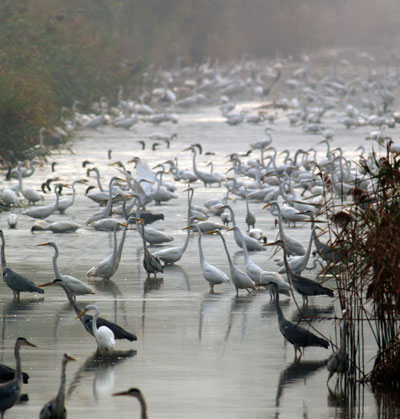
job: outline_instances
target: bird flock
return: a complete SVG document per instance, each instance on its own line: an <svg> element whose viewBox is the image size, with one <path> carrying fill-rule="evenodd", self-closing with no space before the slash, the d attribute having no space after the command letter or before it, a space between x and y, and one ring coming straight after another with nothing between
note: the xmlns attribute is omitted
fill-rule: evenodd
<svg viewBox="0 0 400 419"><path fill-rule="evenodd" d="M395 110L395 91L399 82L397 72L382 71L373 56L362 52L352 62L338 54L322 63L305 56L301 64L287 59L251 61L244 59L226 66L209 61L197 66L158 71L151 75L154 88L132 100L122 87L113 103L104 97L91 107L97 114L78 113L79 101L75 102L71 110L63 109L63 127L40 130L40 143L33 158L6 168L0 198L3 210L0 233L3 280L17 302L23 302L25 293L36 293L46 302L48 286L64 294L87 332L95 338L99 357L108 357L115 351L116 339L141 340L135 334L99 316L94 284L121 280L118 271L126 245L134 247L141 256L142 266L135 275L144 274L143 289L149 289L158 281L172 281L169 271L174 264L185 266L185 255L190 245L198 255L192 263L204 278L203 288L211 293L233 293L234 298L249 298L262 294L274 299L279 329L285 340L293 345L296 359L300 359L309 345L329 349L331 337L286 319L281 306L282 298L302 298L304 307L312 305L314 296L335 297L335 284L327 275L332 264L340 262L342 253L330 243L326 228L326 202L331 198L340 204L340 211L350 217L354 205L365 210L373 200L374 181L358 162L368 166L370 174L376 172L379 153L398 153L400 149L392 137L400 116ZM19 241L15 233L23 223L31 237L46 235L46 239L25 250L32 258L52 246L54 279L45 283L34 283L27 272L15 265L6 244ZM69 235L71 247L79 232L91 232L91 246L98 256L82 279L62 272L57 260L69 258L69 246L58 245L58 234ZM1 364L0 405L1 417L20 399L22 383L28 381L22 372L20 351L23 346L36 346L24 337L15 338L15 374ZM72 161L76 142L91 136L95 132L94 142L109 132L129 140L122 148L93 149L95 155L86 155L76 170L60 172L60 160L49 165L49 159L69 155ZM215 139L204 130L205 140L180 129L181 120L188 121L204 109L215 113L213 121L223 127L227 139ZM61 384L58 393L40 412L40 418L66 418L65 398L66 366L74 357L65 353L62 358ZM329 378L335 373L344 374L346 358L341 348L339 363L337 353L328 364ZM139 400L144 418L148 407L140 390L132 388L113 395L131 395ZM112 239L108 254L103 254L104 231ZM221 252L217 267L206 259L214 252ZM332 229L344 228L337 210ZM175 230L165 231L165 220L171 220ZM78 300L89 297L91 304L81 307ZM298 229L306 235L307 242L299 242ZM128 156L125 160L114 161L113 155ZM283 257L275 262L272 258L280 250ZM180 245L170 243L185 235ZM177 219L181 207L186 212ZM233 248L241 257L233 257ZM342 146L335 146L336 138Z"/></svg>

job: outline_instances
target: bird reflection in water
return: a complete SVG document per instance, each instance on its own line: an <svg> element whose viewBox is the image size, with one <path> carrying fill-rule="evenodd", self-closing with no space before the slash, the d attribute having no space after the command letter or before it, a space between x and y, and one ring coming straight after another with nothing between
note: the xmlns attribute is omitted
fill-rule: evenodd
<svg viewBox="0 0 400 419"><path fill-rule="evenodd" d="M182 282L189 293L191 290L191 288L189 280L189 276L185 269L180 266L176 265L168 265L168 272L174 279L174 284L181 280L183 280Z"/></svg>
<svg viewBox="0 0 400 419"><path fill-rule="evenodd" d="M200 307L198 335L199 341L201 341L202 337L203 330L203 326L207 317L218 312L221 312L221 301L223 300L227 301L226 297L227 296L223 294L213 293L206 292L203 296Z"/></svg>
<svg viewBox="0 0 400 419"><path fill-rule="evenodd" d="M114 382L114 368L126 360L135 356L137 352L136 350L130 350L126 351L114 351L113 353L106 355L100 355L97 351L92 355L86 359L84 363L75 374L69 386L67 393L67 397L70 397L84 379L92 374L94 375L92 387L93 391L93 398L96 403L99 399L98 393L100 392L109 394L111 392Z"/></svg>
<svg viewBox="0 0 400 419"><path fill-rule="evenodd" d="M300 311L295 311L290 320L294 323L298 323L306 321L307 322L313 321L313 319L317 320L321 320L324 318L333 316L334 311L334 304L325 307L307 306L302 306ZM281 305L282 307L282 302Z"/></svg>
<svg viewBox="0 0 400 419"><path fill-rule="evenodd" d="M111 280L103 280L101 281L93 281L92 284L97 291L111 295L113 297L114 309L114 322L118 323L118 305L120 305L120 310L123 314L123 318L124 322L128 322L128 318L127 314L124 300L118 300L118 297L122 297L123 295L117 284Z"/></svg>
<svg viewBox="0 0 400 419"><path fill-rule="evenodd" d="M233 325L235 316L241 314L242 319L241 336L241 342L243 342L245 336L246 330L248 323L248 311L249 307L254 300L253 296L249 294L248 296L240 297L236 297L232 299L228 327L224 339L227 343Z"/></svg>
<svg viewBox="0 0 400 419"><path fill-rule="evenodd" d="M279 407L284 388L287 388L289 384L295 383L306 379L325 366L328 360L310 361L302 361L297 359L293 362L281 372L278 384L277 389L275 400L275 407Z"/></svg>
<svg viewBox="0 0 400 419"><path fill-rule="evenodd" d="M1 337L3 353L4 353L4 344L6 340L7 330L7 324L15 324L18 328L18 319L28 317L27 313L39 307L40 303L44 301L44 297L26 298L22 300L13 299L3 306L3 311L1 331ZM18 333L13 334L18 336Z"/></svg>

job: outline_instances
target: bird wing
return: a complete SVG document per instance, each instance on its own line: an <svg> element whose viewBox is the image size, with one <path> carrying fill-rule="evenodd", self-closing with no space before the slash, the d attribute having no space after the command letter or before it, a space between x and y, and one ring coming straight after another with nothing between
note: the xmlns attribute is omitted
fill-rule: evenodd
<svg viewBox="0 0 400 419"><path fill-rule="evenodd" d="M129 332L124 329L118 325L103 318L98 317L97 322L98 327L106 326L108 328L113 332L115 339L121 340L122 339L126 339L130 341L136 341L137 339L136 335ZM92 335L92 316L88 314L85 320L85 327Z"/></svg>
<svg viewBox="0 0 400 419"><path fill-rule="evenodd" d="M6 283L12 290L18 291L37 292L43 294L44 290L40 288L36 287L33 281L22 276L15 272L9 268L5 268L3 272L3 276Z"/></svg>

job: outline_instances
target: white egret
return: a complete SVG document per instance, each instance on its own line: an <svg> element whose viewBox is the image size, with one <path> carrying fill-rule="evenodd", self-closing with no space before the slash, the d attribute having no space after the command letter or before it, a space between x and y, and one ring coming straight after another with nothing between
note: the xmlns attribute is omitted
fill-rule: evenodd
<svg viewBox="0 0 400 419"><path fill-rule="evenodd" d="M57 246L55 242L49 241L51 242L40 243L35 246L48 246L53 247L54 251L53 262L53 267L55 275L57 278L62 280L65 285L75 297L77 295L95 294L94 289L73 276L61 274L59 270L57 262L59 255L59 251Z"/></svg>
<svg viewBox="0 0 400 419"><path fill-rule="evenodd" d="M92 331L97 343L98 347L98 351L100 355L107 355L113 352L115 343L115 339L114 334L111 329L106 326L102 326L97 329L97 319L99 315L99 310L97 306L93 305L89 305L77 315L76 319L78 319L89 311L95 311L92 321Z"/></svg>
<svg viewBox="0 0 400 419"><path fill-rule="evenodd" d="M264 209L270 206L274 206L277 209L278 213L279 230L281 239L284 241L289 255L296 255L303 256L306 252L302 244L297 241L297 240L286 234L283 228L282 221L281 210L279 205L275 200L261 208Z"/></svg>
<svg viewBox="0 0 400 419"><path fill-rule="evenodd" d="M226 243L225 239L222 234L220 230L216 230L208 234L213 233L218 234L221 238L225 249L228 261L230 267L231 279L235 287L237 297L239 294L239 289L246 289L250 295L249 287L251 289L255 289L256 285L254 281L244 272L235 265L233 263L228 249Z"/></svg>
<svg viewBox="0 0 400 419"><path fill-rule="evenodd" d="M119 246L117 246L117 236L116 232L118 223L114 225L113 235L114 243L113 248L113 252L101 261L101 262L94 266L86 273L87 277L100 277L104 280L105 279L109 280L116 272L118 268L121 257L127 230L129 224L119 223L120 225L125 227L120 241Z"/></svg>
<svg viewBox="0 0 400 419"><path fill-rule="evenodd" d="M197 229L198 233L198 245L200 261L200 265L202 270L203 276L209 284L211 294L214 293L214 286L224 283L229 283L230 281L228 275L219 269L207 262L204 256L202 245L201 243L202 235L200 228L195 224L185 227L185 229L189 229L191 227Z"/></svg>

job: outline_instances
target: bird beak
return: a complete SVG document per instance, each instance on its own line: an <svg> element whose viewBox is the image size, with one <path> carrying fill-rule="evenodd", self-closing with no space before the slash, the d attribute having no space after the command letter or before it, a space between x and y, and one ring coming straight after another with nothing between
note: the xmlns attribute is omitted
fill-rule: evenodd
<svg viewBox="0 0 400 419"><path fill-rule="evenodd" d="M140 218L133 217L132 219L140 223L144 223L146 221L144 219Z"/></svg>
<svg viewBox="0 0 400 419"><path fill-rule="evenodd" d="M210 231L209 231L205 234L210 234L210 235L218 233L218 230L212 230Z"/></svg>
<svg viewBox="0 0 400 419"><path fill-rule="evenodd" d="M184 149L181 151L186 151L191 150L191 147L188 147Z"/></svg>
<svg viewBox="0 0 400 419"><path fill-rule="evenodd" d="M50 242L46 242L44 243L36 244L36 246L42 246L50 244L48 243Z"/></svg>
<svg viewBox="0 0 400 419"><path fill-rule="evenodd" d="M85 309L81 311L75 318L75 319L79 319L81 317L85 314L87 310Z"/></svg>
<svg viewBox="0 0 400 419"><path fill-rule="evenodd" d="M193 224L189 225L181 229L181 230L185 230L189 229L193 227Z"/></svg>
<svg viewBox="0 0 400 419"><path fill-rule="evenodd" d="M124 227L127 227L128 225L124 223L120 222L119 224Z"/></svg>
<svg viewBox="0 0 400 419"><path fill-rule="evenodd" d="M47 283L46 283L38 285L39 288L41 288L53 285L53 282L49 282Z"/></svg>
<svg viewBox="0 0 400 419"><path fill-rule="evenodd" d="M271 243L263 244L263 246L270 246L277 245L278 242L273 242Z"/></svg>
<svg viewBox="0 0 400 419"><path fill-rule="evenodd" d="M111 395L116 396L129 395L129 392L125 391L124 392L114 393Z"/></svg>
<svg viewBox="0 0 400 419"><path fill-rule="evenodd" d="M37 348L38 347L34 344L28 341L26 341L26 344L32 347L33 347Z"/></svg>
<svg viewBox="0 0 400 419"><path fill-rule="evenodd" d="M77 359L71 356L67 355L66 356L69 361L77 361Z"/></svg>
<svg viewBox="0 0 400 419"><path fill-rule="evenodd" d="M272 205L272 203L269 203L265 205L262 207L262 211L263 210Z"/></svg>

